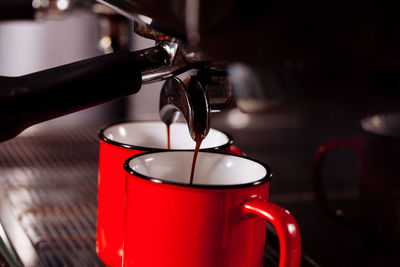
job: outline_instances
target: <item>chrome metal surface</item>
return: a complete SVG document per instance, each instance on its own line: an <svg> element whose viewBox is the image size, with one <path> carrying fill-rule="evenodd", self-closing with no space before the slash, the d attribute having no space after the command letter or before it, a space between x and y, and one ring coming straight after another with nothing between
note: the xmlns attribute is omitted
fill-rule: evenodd
<svg viewBox="0 0 400 267"><path fill-rule="evenodd" d="M158 41L157 44L158 46L162 47L169 56L169 60L166 65L161 66L157 68L149 69L142 72L142 83L144 84L161 81L178 75L182 73L191 69L210 69L208 68L225 69L225 62L219 61L214 61L210 60L207 56L201 53L194 51L188 46L185 43L177 41Z"/></svg>
<svg viewBox="0 0 400 267"><path fill-rule="evenodd" d="M186 61L184 56L178 44L174 42L162 42L159 44L169 56L167 64L156 68L148 69L142 72L142 83L145 84L161 81L180 74L194 67L197 64L191 64Z"/></svg>
<svg viewBox="0 0 400 267"><path fill-rule="evenodd" d="M202 140L207 136L210 126L210 109L207 97L201 85L193 75L183 82L178 78L176 77L168 79L164 84L161 90L159 111L161 120L167 125L169 125L176 121L180 113L185 119L189 129L190 134L193 140L197 141L196 136L200 135Z"/></svg>
<svg viewBox="0 0 400 267"><path fill-rule="evenodd" d="M208 133L210 125L210 111L220 111L231 104L233 96L229 80L226 76L226 72L209 69L202 69L194 76L190 76L183 83L179 78L175 77L168 79L164 84L161 90L160 99L159 112L161 120L167 125L175 122L180 114L184 117L187 123L191 137L196 141L196 135L200 135L202 139L206 137Z"/></svg>

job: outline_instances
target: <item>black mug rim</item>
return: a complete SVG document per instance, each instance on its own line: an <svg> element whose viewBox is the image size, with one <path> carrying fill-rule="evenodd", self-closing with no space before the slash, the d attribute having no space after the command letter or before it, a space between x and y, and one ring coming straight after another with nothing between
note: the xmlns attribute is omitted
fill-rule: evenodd
<svg viewBox="0 0 400 267"><path fill-rule="evenodd" d="M149 152L158 152L173 151L170 149L158 148L142 146L130 144L122 143L117 141L111 140L105 136L104 132L109 128L121 124L141 123L150 122L158 122L163 123L157 120L153 120L133 121L128 120L126 121L121 121L108 124L100 129L98 136L101 140L112 145L118 146L123 148L139 150ZM234 143L231 135L224 131L215 128L211 128L218 131L226 135L228 139L228 142L219 146L212 147L208 148L203 148L199 151L212 151L217 150L224 149L230 146ZM195 149L172 149L175 151L192 151Z"/></svg>
<svg viewBox="0 0 400 267"><path fill-rule="evenodd" d="M124 168L128 173L140 178L154 183L161 184L173 185L181 187L193 188L208 189L222 189L245 188L255 186L267 183L272 179L273 172L270 166L260 161L246 156L227 153L223 152L209 151L199 151L199 153L221 154L236 157L247 159L257 163L264 167L266 171L266 173L264 177L253 182L241 184L225 185L211 185L191 184L181 183L168 181L144 175L135 171L129 166L129 162L133 159L138 157L145 156L151 154L163 153L178 152L185 152L183 153L192 152L189 150L165 150L167 151L148 152L137 154L128 158L124 163Z"/></svg>

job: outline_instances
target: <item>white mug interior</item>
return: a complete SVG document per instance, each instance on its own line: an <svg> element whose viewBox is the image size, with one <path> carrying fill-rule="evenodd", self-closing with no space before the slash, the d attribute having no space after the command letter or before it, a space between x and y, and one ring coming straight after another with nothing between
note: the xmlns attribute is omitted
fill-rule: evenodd
<svg viewBox="0 0 400 267"><path fill-rule="evenodd" d="M127 122L113 125L104 130L103 133L104 137L112 141L125 145L127 145L157 149L167 149L167 134L166 125L162 122ZM171 149L176 149L193 150L195 147L195 143L191 137L188 128L186 124L177 122L172 124L170 127ZM223 146L230 142L230 138L224 133L215 129L210 129L210 130L207 136L203 141L200 148L205 149Z"/></svg>
<svg viewBox="0 0 400 267"><path fill-rule="evenodd" d="M209 152L199 152L196 164L193 185L210 185L227 186L249 184L259 181L271 175L264 165L255 161L239 156ZM147 153L136 156L128 160L126 166L131 173L157 182L165 182L183 184L189 184L190 180L191 168L193 156L193 152L189 151L170 151L164 152Z"/></svg>

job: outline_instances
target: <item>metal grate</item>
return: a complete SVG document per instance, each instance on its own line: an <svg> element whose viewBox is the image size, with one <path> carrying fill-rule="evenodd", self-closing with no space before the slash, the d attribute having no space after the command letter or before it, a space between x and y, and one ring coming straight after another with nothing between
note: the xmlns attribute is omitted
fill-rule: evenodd
<svg viewBox="0 0 400 267"><path fill-rule="evenodd" d="M12 140L0 144L0 208L1 212L0 220L22 262L26 266L103 266L96 254L95 248L96 222L97 180L97 159L98 147L97 128L61 129L54 129L22 135ZM24 251L27 247L21 248L16 244L22 233L16 234L16 227L21 227L35 254L30 251Z"/></svg>

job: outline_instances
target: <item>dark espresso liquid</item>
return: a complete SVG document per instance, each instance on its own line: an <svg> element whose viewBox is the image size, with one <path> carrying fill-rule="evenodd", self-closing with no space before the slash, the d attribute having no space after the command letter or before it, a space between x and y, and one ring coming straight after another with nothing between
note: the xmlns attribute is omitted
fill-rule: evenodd
<svg viewBox="0 0 400 267"><path fill-rule="evenodd" d="M203 140L201 135L198 135L194 138L196 139L195 141L196 143L193 157L191 171L190 180L190 184L193 184L194 173L197 159L197 157L202 141ZM167 148L170 149L170 125L166 125L167 133Z"/></svg>
<svg viewBox="0 0 400 267"><path fill-rule="evenodd" d="M193 181L195 169L197 158L198 153L201 145L202 141L203 140L201 135L196 135L195 140L196 144L193 157L191 170L190 183L191 184L193 184Z"/></svg>
<svg viewBox="0 0 400 267"><path fill-rule="evenodd" d="M167 149L170 149L171 148L170 141L170 125L166 125L167 133Z"/></svg>

